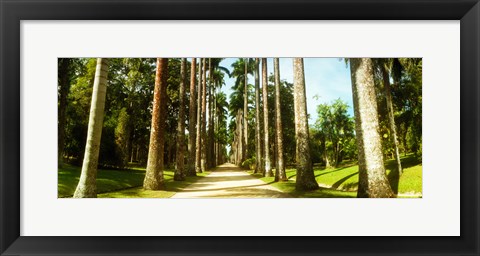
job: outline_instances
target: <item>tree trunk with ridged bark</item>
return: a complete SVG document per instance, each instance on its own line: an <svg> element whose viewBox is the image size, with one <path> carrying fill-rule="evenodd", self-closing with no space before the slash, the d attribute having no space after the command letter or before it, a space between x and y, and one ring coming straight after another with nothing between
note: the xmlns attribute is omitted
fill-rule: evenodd
<svg viewBox="0 0 480 256"><path fill-rule="evenodd" d="M281 113L281 106L280 75L279 60L278 58L274 58L275 95L275 110L276 116L275 115L276 124L276 137L277 161L276 166L275 181L287 181L284 163L283 140L283 131Z"/></svg>
<svg viewBox="0 0 480 256"><path fill-rule="evenodd" d="M202 114L201 109L202 111L202 99L203 93L202 95L203 79L203 70L202 63L203 65L203 60L201 57L199 60L199 70L198 74L199 78L198 87L197 108L197 119L196 136L197 134L196 141L196 152L195 169L197 173L201 173L202 172L201 163L201 147L202 141L201 137L202 137L201 131L202 125L201 126L202 117L201 119Z"/></svg>
<svg viewBox="0 0 480 256"><path fill-rule="evenodd" d="M209 112L208 119L208 137L207 162L207 168L211 168L215 166L214 155L214 144L215 146L214 139L215 141L214 136L215 135L214 130L214 125L213 127L214 121L213 119L214 115L214 85L213 78L212 61L210 57L209 60L209 82L208 89L209 87L208 108L208 114Z"/></svg>
<svg viewBox="0 0 480 256"><path fill-rule="evenodd" d="M148 156L145 179L144 180L143 188L147 190L160 190L165 188L163 175L164 159L165 126L166 116L166 95L168 71L168 58L157 58L157 64L155 82L152 116L150 139Z"/></svg>
<svg viewBox="0 0 480 256"><path fill-rule="evenodd" d="M196 136L196 95L196 58L192 58L191 65L190 89L189 106L189 132L188 155L188 166L186 174L188 176L196 176L195 165Z"/></svg>
<svg viewBox="0 0 480 256"><path fill-rule="evenodd" d="M179 96L179 109L177 129L177 138L176 161L176 167L174 175L174 181L180 181L185 180L184 160L185 160L184 156L185 148L185 122L184 118L185 114L185 94L186 72L186 58L182 58L181 63L180 77Z"/></svg>
<svg viewBox="0 0 480 256"><path fill-rule="evenodd" d="M243 129L242 124L243 116L242 109L238 109L237 112L235 119L236 128L234 132L234 140L232 145L232 149L234 154L234 164L241 166L242 161L243 157L243 152L242 148L243 140Z"/></svg>
<svg viewBox="0 0 480 256"><path fill-rule="evenodd" d="M206 163L207 159L206 160L207 152L207 144L206 117L206 97L207 97L206 93L207 89L206 84L206 59L203 59L203 73L202 100L202 119L201 124L202 128L201 135L202 139L201 146L202 144L201 151L201 169L204 173L207 169Z"/></svg>
<svg viewBox="0 0 480 256"><path fill-rule="evenodd" d="M97 61L90 111L88 128L87 139L81 173L79 182L74 193L73 197L78 198L93 198L97 197L97 190L96 181L98 162L99 151L103 125L105 102L107 86L108 63L107 59L98 58Z"/></svg>
<svg viewBox="0 0 480 256"><path fill-rule="evenodd" d="M243 121L243 129L244 129L243 133L244 139L242 151L243 151L243 155L242 162L246 160L247 159L248 149L248 58L245 58L244 65L244 100Z"/></svg>
<svg viewBox="0 0 480 256"><path fill-rule="evenodd" d="M267 63L267 59L262 57L262 86L263 106L263 110L264 124L263 122L264 130L264 164L265 162L264 169L264 176L269 177L273 176L272 171L270 155L269 146L270 148L269 137L269 127L268 122L269 124L268 107L268 82Z"/></svg>
<svg viewBox="0 0 480 256"><path fill-rule="evenodd" d="M318 185L316 181L311 160L310 149L310 141L309 137L308 120L306 102L305 80L304 71L303 58L294 58L293 61L294 83L294 99L295 121L296 149L297 170L296 173L296 190L306 191L307 190L314 190L318 188Z"/></svg>
<svg viewBox="0 0 480 256"><path fill-rule="evenodd" d="M359 181L357 197L382 198L389 198L395 196L391 188L385 172L382 151L381 139L379 133L379 126L377 104L374 83L374 78L372 60L369 58L355 58L350 60L352 88L355 117L355 127L357 139L359 171Z"/></svg>
<svg viewBox="0 0 480 256"><path fill-rule="evenodd" d="M263 164L262 149L261 132L260 128L261 124L260 113L260 90L259 85L260 87L259 75L260 77L259 70L259 62L260 62L259 58L256 58L255 61L255 124L256 156L256 164L255 173L263 173L264 171Z"/></svg>
<svg viewBox="0 0 480 256"><path fill-rule="evenodd" d="M397 164L397 172L400 177L402 174L402 169L399 150L396 127L395 123L391 92L391 87L389 77L389 75L384 65L384 63L381 63L381 67L384 85L387 107L390 130L392 134L392 138L394 146L394 151L395 157Z"/></svg>

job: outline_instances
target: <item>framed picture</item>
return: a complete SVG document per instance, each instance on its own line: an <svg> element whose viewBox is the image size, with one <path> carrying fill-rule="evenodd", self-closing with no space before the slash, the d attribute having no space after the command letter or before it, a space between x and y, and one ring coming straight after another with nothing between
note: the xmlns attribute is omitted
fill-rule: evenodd
<svg viewBox="0 0 480 256"><path fill-rule="evenodd" d="M0 2L1 14L0 160L0 255L7 255L189 255L212 254L265 255L275 254L362 255L380 254L395 255L479 255L479 197L478 142L479 38L480 7L477 1L351 1L206 1L86 1L5 1ZM181 57L188 64L196 57L227 64L248 66L242 57L251 57L252 66L264 61L270 70L278 59L285 64L288 57L298 57L295 65L306 59L305 80L309 82L309 63L321 63L323 58L330 58L329 65L340 65L348 71L366 64L355 60L362 57L378 64L389 58L405 66L409 63L416 67L399 79L417 79L420 117L419 144L411 130L408 134L409 145L417 145L414 153L425 160L414 163L424 175L420 179L420 199L342 199L298 198L251 200L213 198L229 196L208 194L207 199L72 199L63 197L83 197L85 191L73 194L74 187L61 187L60 176L50 170L57 165L57 94L62 61L80 58L102 72L102 56L121 66L130 61L151 68L156 66L154 57L175 58L173 65L181 66ZM343 182L343 197L355 196ZM229 154L230 161L239 165L241 156ZM129 157L132 163L141 158L131 150ZM74 145L70 150L69 160L77 158ZM403 197L396 186L393 196ZM187 192L176 197L196 197ZM118 193L111 193L102 197L118 197ZM263 34L265 42L256 42ZM346 65L343 58L354 60ZM156 64L158 70L162 62L159 58ZM281 187L277 192L286 197ZM231 150L239 154L240 147ZM204 71L209 62L203 61ZM398 159L392 151L392 159Z"/></svg>

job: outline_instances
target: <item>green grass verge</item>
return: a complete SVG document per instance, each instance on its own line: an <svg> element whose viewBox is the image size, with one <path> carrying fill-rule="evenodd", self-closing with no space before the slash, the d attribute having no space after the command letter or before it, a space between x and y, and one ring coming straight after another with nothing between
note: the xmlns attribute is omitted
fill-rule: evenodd
<svg viewBox="0 0 480 256"><path fill-rule="evenodd" d="M286 169L286 173L289 180L288 182L274 182L274 177L262 177L259 175L253 175L277 188L296 197L315 197L319 198L328 197L355 197L358 184L358 165L348 163L344 165L336 168L326 168L315 167L314 170L315 177L321 188L315 191L305 192L301 192L295 191L295 185L296 169ZM401 158L403 170L403 175L399 178L396 172L391 170L396 169L396 164L394 160L388 160L386 163L386 172L392 188L399 197L421 197L422 193L422 164L412 154Z"/></svg>
<svg viewBox="0 0 480 256"><path fill-rule="evenodd" d="M286 182L274 182L274 177L263 177L259 174L251 174L258 178L276 188L277 188L283 192L288 194L293 197L304 198L347 198L356 197L356 192L349 192L343 191L327 188L321 188L314 191L295 191L295 181L292 176L295 174L295 169L288 169L287 173L287 177L292 177Z"/></svg>
<svg viewBox="0 0 480 256"><path fill-rule="evenodd" d="M98 195L99 198L167 198L172 197L175 193L180 191L184 188L209 174L210 172L199 173L194 177L188 177L183 181L173 181L173 171L164 171L165 189L157 191L145 190L141 186L139 187L111 192L99 194Z"/></svg>
<svg viewBox="0 0 480 256"><path fill-rule="evenodd" d="M132 170L107 170L99 169L97 175L97 185L98 197L114 198L119 197L125 198L132 197L152 197L159 198L170 197L182 188L183 188L209 173L201 173L196 177L189 177L184 181L173 181L173 171L169 170L164 170L164 176L166 189L161 191L145 191L142 187L145 174L145 168L136 168ZM58 197L72 197L78 183L81 171L81 167L66 165L58 170Z"/></svg>

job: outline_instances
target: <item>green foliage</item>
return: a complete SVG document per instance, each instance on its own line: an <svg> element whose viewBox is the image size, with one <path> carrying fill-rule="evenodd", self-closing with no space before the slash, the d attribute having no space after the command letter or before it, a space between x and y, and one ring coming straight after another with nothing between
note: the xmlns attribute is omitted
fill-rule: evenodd
<svg viewBox="0 0 480 256"><path fill-rule="evenodd" d="M256 168L256 160L255 156L251 156L253 157L248 158L243 162L242 163L242 167L244 168L251 169L249 170L254 169Z"/></svg>
<svg viewBox="0 0 480 256"><path fill-rule="evenodd" d="M65 131L65 151L64 153L71 162L75 164L80 165L83 159L85 148L88 126L91 98L96 65L96 59L77 59L78 67L71 73L75 73L75 77L72 77L71 81L71 85L67 99Z"/></svg>
<svg viewBox="0 0 480 256"><path fill-rule="evenodd" d="M119 160L118 166L122 168L127 165L130 159L129 151L131 131L130 122L131 117L127 112L126 108L122 108L118 116L118 121L117 125L115 129L115 136L116 152L118 156L120 161Z"/></svg>
<svg viewBox="0 0 480 256"><path fill-rule="evenodd" d="M236 78L235 83L232 88L232 93L230 96L230 115L235 117L238 109L242 109L243 111L244 105L245 79L245 58L240 58L230 66L234 69L230 72L231 76ZM254 86L252 84L248 84L247 87L248 101L248 105L253 104L253 98L251 97ZM253 59L248 59L247 70L248 74L253 75L254 63Z"/></svg>
<svg viewBox="0 0 480 256"><path fill-rule="evenodd" d="M122 156L116 143L115 132L117 125L117 116L107 116L104 122L100 146L99 157L99 166L103 168L123 168L124 165L122 161Z"/></svg>
<svg viewBox="0 0 480 256"><path fill-rule="evenodd" d="M152 98L155 72L155 59L124 58L122 59L110 59L104 123L100 148L99 165L120 168L128 162L131 155L135 155L135 161L146 162L148 148ZM74 60L78 63L68 97L66 113L66 136L65 153L72 164L80 165L83 159L89 115L91 97L96 65L96 58Z"/></svg>
<svg viewBox="0 0 480 256"><path fill-rule="evenodd" d="M385 89L383 83L383 78L380 67L384 65L388 72L390 81L394 81L391 85L392 102L394 110L394 116L400 148L404 153L413 152L421 159L422 151L422 59L418 58L394 58L390 59L374 59L375 71L375 79L380 126L384 156L388 159L393 158L394 150L394 146L391 137L392 135L389 126Z"/></svg>
<svg viewBox="0 0 480 256"><path fill-rule="evenodd" d="M100 148L99 165L112 168L122 168L131 161L137 162L144 165L147 161L150 132L152 104L155 75L156 59L150 58L114 58L109 61L108 84L106 99L104 124ZM72 83L68 96L66 112L65 154L70 163L81 166L85 146L94 76L96 67L96 58L89 59L72 59L74 70L69 73ZM167 89L167 108L166 133L172 136L166 136L165 145L165 165L172 167L175 161L177 128L179 104L180 67L181 59L169 58ZM219 93L216 103L219 127L226 127L226 111L228 104L225 94ZM221 87L224 83L224 74L229 75L228 69L219 66L221 58L212 58L212 65L217 68L213 74L214 86ZM227 142L227 129L218 129L214 135L217 141ZM189 96L190 69L187 68L185 85L188 99ZM189 104L186 104L184 120L188 120ZM190 66L188 60L186 66Z"/></svg>
<svg viewBox="0 0 480 256"><path fill-rule="evenodd" d="M281 80L280 95L281 93L281 106L283 133L284 152L285 162L292 165L295 161L296 150L295 127L294 118L295 120L293 92L293 84L289 83L285 80ZM274 166L275 162L274 161L275 157L274 153L275 139L275 98L274 77L271 73L268 80L268 97L269 131L268 131L270 143L271 142L270 153L273 157L272 162ZM228 142L231 144L233 141L233 137L236 127L235 119L238 109L243 109L243 86L239 87L233 87L234 91L230 96L230 103L229 107L231 119L229 126ZM255 121L253 117L255 116L255 108L249 108L249 142L247 152L247 156L254 156L256 142L255 141ZM249 84L248 100L249 104L253 104L254 100L253 85ZM263 126L263 120L260 121Z"/></svg>
<svg viewBox="0 0 480 256"><path fill-rule="evenodd" d="M324 152L322 142L322 133L317 130L317 129L310 127L309 133L310 137L310 144L311 157L312 163L320 163L325 164L323 154Z"/></svg>
<svg viewBox="0 0 480 256"><path fill-rule="evenodd" d="M284 159L286 164L294 164L296 160L296 150L295 127L294 97L293 96L293 84L281 79L280 84L281 110L281 114L283 130ZM273 146L276 140L275 139L275 96L274 77L271 73L268 80L269 83L268 88L268 97L269 125L269 141L272 142L272 149L271 154L274 156Z"/></svg>
<svg viewBox="0 0 480 256"><path fill-rule="evenodd" d="M338 99L329 104L321 104L317 107L318 117L314 126L315 127L312 138L314 138L320 141L319 145L314 145L319 149L320 157L323 163L330 162L334 167L340 164L344 158L351 159L356 157L356 147L354 133L354 119L348 115L348 105L340 99ZM314 158L319 159L318 155Z"/></svg>

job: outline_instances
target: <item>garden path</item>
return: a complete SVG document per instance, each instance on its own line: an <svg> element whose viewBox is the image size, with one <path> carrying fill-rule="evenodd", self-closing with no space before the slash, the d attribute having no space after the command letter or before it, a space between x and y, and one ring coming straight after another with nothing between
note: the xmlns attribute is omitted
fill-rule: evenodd
<svg viewBox="0 0 480 256"><path fill-rule="evenodd" d="M208 175L200 179L196 182L188 186L181 191L176 193L172 198L285 198L289 196L278 189L249 174L240 168L231 163L227 163L217 167Z"/></svg>

